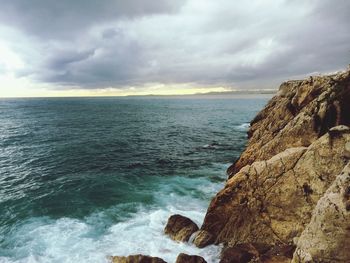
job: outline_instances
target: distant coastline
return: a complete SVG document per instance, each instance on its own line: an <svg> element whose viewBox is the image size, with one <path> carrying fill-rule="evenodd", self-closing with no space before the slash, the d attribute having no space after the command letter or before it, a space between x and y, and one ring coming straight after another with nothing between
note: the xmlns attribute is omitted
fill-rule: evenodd
<svg viewBox="0 0 350 263"><path fill-rule="evenodd" d="M175 94L171 95L156 94L134 95L127 95L119 96L115 95L111 96L30 96L26 97L26 96L20 97L22 96L16 97L0 97L0 100L7 99L40 99L48 98L52 99L57 98L161 98L182 98L187 99L185 98L195 99L195 98L199 99L206 98L204 99L214 98L218 99L225 98L229 99L230 98L246 98L263 97L270 98L277 93L278 89L264 89L262 90L240 90L221 92L212 92L189 94Z"/></svg>

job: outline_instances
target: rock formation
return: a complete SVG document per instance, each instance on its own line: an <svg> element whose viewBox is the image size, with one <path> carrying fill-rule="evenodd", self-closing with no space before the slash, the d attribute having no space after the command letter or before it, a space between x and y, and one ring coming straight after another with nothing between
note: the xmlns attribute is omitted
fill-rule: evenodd
<svg viewBox="0 0 350 263"><path fill-rule="evenodd" d="M350 70L343 73L327 76L314 76L306 80L288 81L282 84L277 94L267 105L253 120L248 134L249 140L247 148L236 162L227 170L230 178L243 167L256 161L266 160L290 147L308 146L331 128L341 124L350 126L350 95L349 80Z"/></svg>
<svg viewBox="0 0 350 263"><path fill-rule="evenodd" d="M249 262L270 263L290 263L295 247L291 245L270 246L265 244L259 243L246 243L244 244L239 244L232 247L228 247L224 248L222 252L221 257L220 263L245 263Z"/></svg>
<svg viewBox="0 0 350 263"><path fill-rule="evenodd" d="M179 215L175 214L177 215L172 215L168 220L167 224L164 230L164 233L168 235L174 240L177 241L186 242L190 239L191 235L197 231L199 229L197 225L190 219L186 217Z"/></svg>
<svg viewBox="0 0 350 263"><path fill-rule="evenodd" d="M160 258L156 257L152 257L143 255L132 255L125 257L121 256L117 256L111 257L111 259L112 263L166 263L165 261Z"/></svg>
<svg viewBox="0 0 350 263"><path fill-rule="evenodd" d="M207 263L204 259L204 258L199 256L193 255L189 255L182 253L180 254L179 254L177 258L176 263Z"/></svg>
<svg viewBox="0 0 350 263"><path fill-rule="evenodd" d="M349 241L349 226L345 223L349 220L346 207L350 205L346 188L348 184L344 174L337 176L349 162L350 154L350 95L350 70L336 75L311 77L302 81L289 81L282 84L277 94L253 120L248 134L249 140L247 147L240 157L228 170L229 178L224 188L214 198L209 207L203 224L193 242L200 248L212 243L222 243L228 248L236 248L226 253L238 253L237 245L246 244L261 243L275 247L282 246L291 246L297 241L297 248L292 262L327 262L333 258L341 262L350 262L350 255L344 242Z"/></svg>
<svg viewBox="0 0 350 263"><path fill-rule="evenodd" d="M297 243L297 248L294 254L293 263L306 262L350 262L350 163L335 180L323 196L318 202L312 214L311 220L302 233Z"/></svg>
<svg viewBox="0 0 350 263"><path fill-rule="evenodd" d="M282 84L277 94L253 120L248 135L249 141L246 149L239 158L228 170L228 178L225 187L212 199L202 226L199 232L197 225L188 218L178 215L170 216L164 232L176 241L188 241L195 232L193 243L201 248L213 243L224 245L220 263L238 263L259 262L263 263L350 262L350 69L345 72L332 75L311 77L307 80L289 81ZM160 259L138 255L127 257L113 257L113 263L144 262L156 263L165 262ZM206 262L202 257L180 254L176 263L188 262L199 263Z"/></svg>

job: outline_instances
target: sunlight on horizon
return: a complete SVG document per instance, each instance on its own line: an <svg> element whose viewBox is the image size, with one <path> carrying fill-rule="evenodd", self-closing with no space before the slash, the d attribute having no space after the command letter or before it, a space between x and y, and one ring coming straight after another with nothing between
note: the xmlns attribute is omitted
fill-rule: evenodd
<svg viewBox="0 0 350 263"><path fill-rule="evenodd" d="M226 92L233 91L232 89L224 87L194 87L189 84L176 84L172 85L160 84L156 84L143 87L107 88L95 89L70 88L60 89L54 88L49 85L40 84L36 84L24 78L17 79L13 75L10 74L6 75L0 76L0 81L2 84L0 91L0 98L15 97L81 97L114 96L161 95L190 95L214 92Z"/></svg>

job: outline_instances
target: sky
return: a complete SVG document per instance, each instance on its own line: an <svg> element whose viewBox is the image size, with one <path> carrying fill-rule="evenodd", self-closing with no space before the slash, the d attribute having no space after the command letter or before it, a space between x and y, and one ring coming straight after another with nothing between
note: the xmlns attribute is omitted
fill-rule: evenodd
<svg viewBox="0 0 350 263"><path fill-rule="evenodd" d="M346 68L350 62L350 0L156 0L0 0L0 97L27 96L91 96L163 94L187 94L252 89L277 89L282 81L315 74L335 72Z"/></svg>

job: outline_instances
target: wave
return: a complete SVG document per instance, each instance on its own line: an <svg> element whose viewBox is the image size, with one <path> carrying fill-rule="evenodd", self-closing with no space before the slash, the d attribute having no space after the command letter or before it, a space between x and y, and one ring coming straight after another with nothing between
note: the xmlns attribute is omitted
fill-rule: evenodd
<svg viewBox="0 0 350 263"><path fill-rule="evenodd" d="M178 253L184 253L201 255L209 262L219 262L220 247L210 246L204 249L198 249L193 244L185 243L180 244L172 240L163 234L163 230L170 215L175 214L180 214L190 217L199 225L204 217L208 203L209 196L213 196L216 191L222 187L221 183L213 183L208 177L199 177L193 178L178 176L154 179L154 182L149 182L151 185L156 182L155 191L155 203L152 207L140 206L137 211L121 222L110 224L106 223L106 214L116 214L125 212L125 206L116 206L110 209L94 213L83 219L64 218L52 219L46 217L32 218L20 226L7 238L6 243L13 244L7 251L12 254L0 258L1 263L18 263L31 262L35 263L62 262L109 262L108 256L115 255L125 256L132 254L143 254L160 257L169 262L175 262Z"/></svg>
<svg viewBox="0 0 350 263"><path fill-rule="evenodd" d="M237 130L242 131L248 131L248 130L250 127L250 123L245 123L235 126Z"/></svg>

